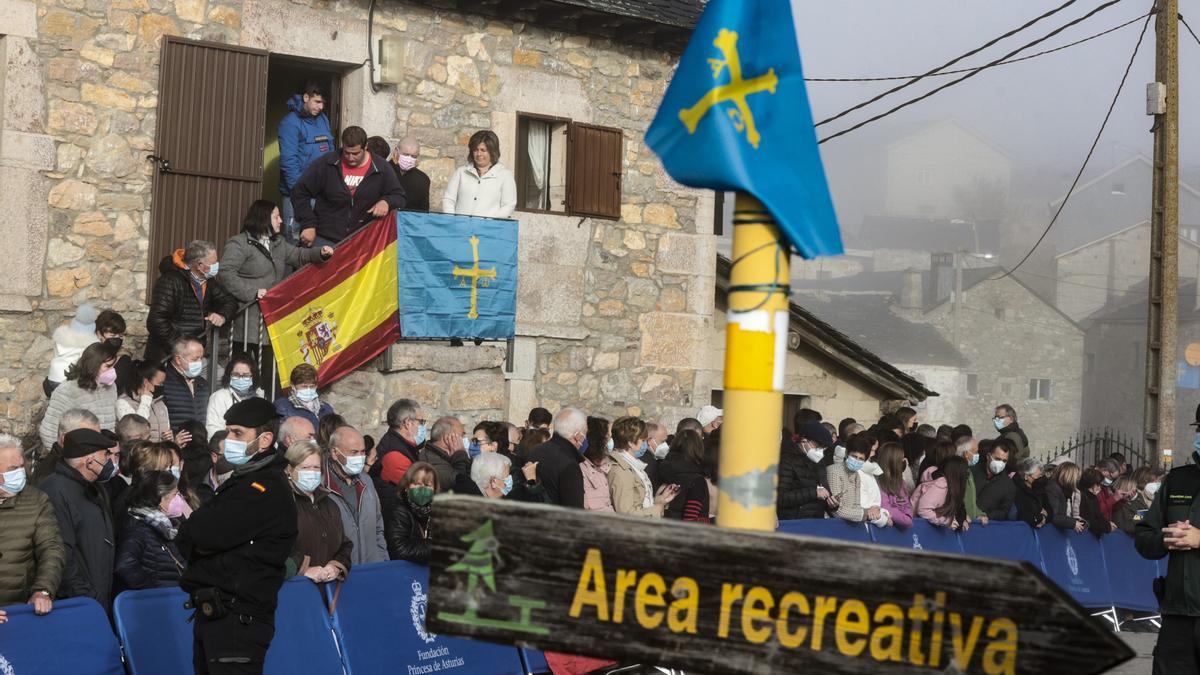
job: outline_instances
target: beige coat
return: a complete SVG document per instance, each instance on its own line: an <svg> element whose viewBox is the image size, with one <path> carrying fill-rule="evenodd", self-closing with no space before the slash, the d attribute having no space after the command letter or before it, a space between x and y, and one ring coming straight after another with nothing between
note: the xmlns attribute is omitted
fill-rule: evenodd
<svg viewBox="0 0 1200 675"><path fill-rule="evenodd" d="M663 508L657 505L649 507L644 506L647 494L645 486L626 456L622 453L614 452L610 454L612 465L608 473L608 480L613 507L616 512L631 515L650 518L662 518Z"/></svg>

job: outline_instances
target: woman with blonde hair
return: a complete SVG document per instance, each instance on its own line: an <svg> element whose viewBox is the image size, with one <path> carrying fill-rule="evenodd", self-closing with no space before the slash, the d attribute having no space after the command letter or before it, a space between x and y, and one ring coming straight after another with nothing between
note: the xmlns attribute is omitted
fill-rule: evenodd
<svg viewBox="0 0 1200 675"><path fill-rule="evenodd" d="M323 486L323 456L319 445L314 440L301 440L290 445L284 454L289 463L285 471L290 480L297 506L298 532L295 544L287 565L290 576L302 574L317 583L344 580L351 566L352 543L345 535L339 507L329 497L329 490Z"/></svg>
<svg viewBox="0 0 1200 675"><path fill-rule="evenodd" d="M641 459L648 451L647 428L645 422L635 417L621 417L612 424L613 450L609 453L612 461L607 478L613 507L616 512L648 518L661 518L667 506L678 494L678 485L664 485L655 493L650 479L645 470L646 465Z"/></svg>
<svg viewBox="0 0 1200 675"><path fill-rule="evenodd" d="M1088 526L1080 517L1080 509L1081 495L1078 489L1078 483L1083 471L1074 462L1064 462L1056 467L1051 475L1051 479L1046 484L1046 497L1051 510L1049 520L1053 525L1062 529L1073 529L1077 532L1083 532Z"/></svg>

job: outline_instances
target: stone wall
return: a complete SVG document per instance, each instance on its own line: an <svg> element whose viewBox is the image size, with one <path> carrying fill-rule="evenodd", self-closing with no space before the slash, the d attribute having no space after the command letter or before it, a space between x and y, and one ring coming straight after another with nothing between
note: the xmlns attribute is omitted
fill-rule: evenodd
<svg viewBox="0 0 1200 675"><path fill-rule="evenodd" d="M978 396L971 398L961 397L958 420L969 425L985 438L993 431L991 419L996 405L1007 402L1017 408L1020 426L1026 430L1034 450L1040 453L1067 439L1079 429L1082 401L1083 331L1052 307L1042 302L1021 284L1010 279L997 282L984 282L966 291L963 298L960 353L968 360L968 372L978 373ZM953 302L946 302L924 315L924 321L934 325L947 340L953 341ZM1029 381L1033 378L1051 379L1050 401L1029 401Z"/></svg>
<svg viewBox="0 0 1200 675"><path fill-rule="evenodd" d="M706 349L711 330L714 263L711 196L676 185L641 141L672 72L674 55L404 2L382 3L377 9L373 34L403 36L407 78L374 94L362 63L366 60L366 2L167 0L0 0L3 122L0 126L0 206L9 217L1 226L8 250L6 278L0 282L0 412L0 429L29 432L45 404L40 387L53 348L48 335L85 301L122 311L130 325L130 343L139 350L144 324L151 189L150 163L143 158L154 150L160 41L167 34L270 50L274 53L322 59L344 65L342 120L391 139L411 133L423 141L422 168L432 177L435 209L450 174L465 158L465 141L476 128L494 128L501 137L504 160L515 158L516 112L550 114L624 130L623 215L617 220L517 213L521 222L517 349L511 374L504 372L496 347L400 345L388 357L335 385L329 397L356 422L370 426L394 397L412 396L432 412L465 411L469 419L502 416L520 422L531 405L580 405L601 414L639 413L674 421L708 402L710 386L696 374L708 364Z"/></svg>

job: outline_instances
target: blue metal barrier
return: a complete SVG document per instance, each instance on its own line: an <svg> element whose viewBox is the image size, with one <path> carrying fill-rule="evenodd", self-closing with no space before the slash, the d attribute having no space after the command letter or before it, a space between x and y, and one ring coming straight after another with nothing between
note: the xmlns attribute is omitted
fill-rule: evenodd
<svg viewBox="0 0 1200 675"><path fill-rule="evenodd" d="M959 554L963 553L963 548L956 533L948 528L935 526L922 519L914 519L912 527L902 530L895 527L884 527L868 526L873 543L914 549Z"/></svg>
<svg viewBox="0 0 1200 675"><path fill-rule="evenodd" d="M809 519L780 521L778 531L788 534L810 536L862 543L871 543L871 538L864 523L852 523L840 519L833 518L829 519Z"/></svg>
<svg viewBox="0 0 1200 675"><path fill-rule="evenodd" d="M1101 545L1114 606L1141 612L1158 612L1158 602L1153 593L1152 586L1153 579L1160 574L1157 562L1143 558L1134 548L1132 537L1126 533L1118 531L1101 538Z"/></svg>
<svg viewBox="0 0 1200 675"><path fill-rule="evenodd" d="M73 598L55 601L52 613L42 616L35 615L32 606L24 604L3 607L9 620L0 628L0 672L21 674L28 673L69 673L73 675L123 675L120 648L104 609L91 598Z"/></svg>
<svg viewBox="0 0 1200 675"><path fill-rule="evenodd" d="M1001 521L991 521L986 525L972 524L968 531L958 535L965 554L1015 561L1024 561L1029 562L1039 569L1045 570L1037 540L1031 528L1023 522Z"/></svg>

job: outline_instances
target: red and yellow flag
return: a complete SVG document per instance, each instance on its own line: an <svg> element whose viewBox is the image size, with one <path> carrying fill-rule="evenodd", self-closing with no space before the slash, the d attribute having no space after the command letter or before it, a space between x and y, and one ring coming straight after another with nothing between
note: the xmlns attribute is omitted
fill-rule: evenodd
<svg viewBox="0 0 1200 675"><path fill-rule="evenodd" d="M290 387L290 372L298 365L308 363L317 368L320 386L329 384L377 356L399 337L398 305L397 231L393 215L389 213L338 245L334 256L325 263L307 266L273 288L259 302L273 350L282 386Z"/></svg>

